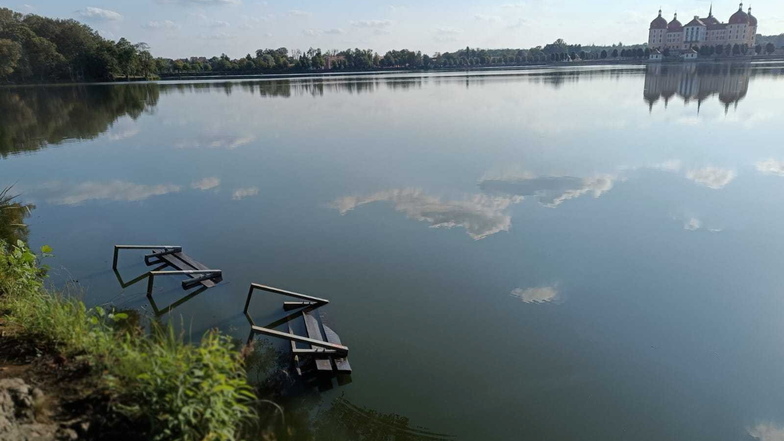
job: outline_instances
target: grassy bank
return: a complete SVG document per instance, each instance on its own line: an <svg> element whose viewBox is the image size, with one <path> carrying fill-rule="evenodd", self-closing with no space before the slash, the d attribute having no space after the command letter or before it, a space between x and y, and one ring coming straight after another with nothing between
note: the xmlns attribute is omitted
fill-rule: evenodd
<svg viewBox="0 0 784 441"><path fill-rule="evenodd" d="M0 307L5 327L13 330L15 338L32 344L43 353L55 354L60 363L83 366L86 375L107 404L108 412L131 428L136 438L162 440L234 440L239 438L240 429L253 421L254 415L251 404L256 398L247 382L242 358L229 338L215 331L207 332L198 345L184 343L169 326L153 325L152 332L145 332L126 314L97 308L89 309L79 300L63 296L44 288L45 271L39 264L39 256L30 251L22 240L10 245L0 240ZM52 251L44 246L41 256Z"/></svg>

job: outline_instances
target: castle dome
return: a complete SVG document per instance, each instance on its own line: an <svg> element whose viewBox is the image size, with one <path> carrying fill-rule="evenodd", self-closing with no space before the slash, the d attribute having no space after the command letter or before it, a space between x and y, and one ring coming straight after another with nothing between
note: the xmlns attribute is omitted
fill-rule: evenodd
<svg viewBox="0 0 784 441"><path fill-rule="evenodd" d="M677 17L677 13L676 13L674 18L668 25L668 31L673 32L680 32L683 30L683 26L680 21L678 21Z"/></svg>
<svg viewBox="0 0 784 441"><path fill-rule="evenodd" d="M730 17L729 24L749 24L750 20L748 14L744 12L742 8L743 4L741 3L738 11L737 11Z"/></svg>
<svg viewBox="0 0 784 441"><path fill-rule="evenodd" d="M652 21L650 25L650 29L667 29L667 24L668 26L667 20L663 18L661 14L661 10L659 10L659 14L657 18Z"/></svg>
<svg viewBox="0 0 784 441"><path fill-rule="evenodd" d="M748 13L749 21L749 25L752 26L756 26L758 25L757 18L752 15L751 12L751 8L749 8Z"/></svg>

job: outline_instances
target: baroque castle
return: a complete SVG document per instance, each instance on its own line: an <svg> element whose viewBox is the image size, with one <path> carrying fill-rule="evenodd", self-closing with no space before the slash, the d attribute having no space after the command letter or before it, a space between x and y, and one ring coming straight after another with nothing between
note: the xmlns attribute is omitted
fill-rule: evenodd
<svg viewBox="0 0 784 441"><path fill-rule="evenodd" d="M678 19L676 13L672 21L668 22L662 17L662 13L660 9L658 17L650 23L648 45L650 49L686 51L695 46L732 46L736 45L752 47L756 41L758 21L751 13L751 7L747 12L743 12L743 2L739 8L729 19L728 23L722 23L712 15L712 4L707 17L703 18L696 16L684 26Z"/></svg>

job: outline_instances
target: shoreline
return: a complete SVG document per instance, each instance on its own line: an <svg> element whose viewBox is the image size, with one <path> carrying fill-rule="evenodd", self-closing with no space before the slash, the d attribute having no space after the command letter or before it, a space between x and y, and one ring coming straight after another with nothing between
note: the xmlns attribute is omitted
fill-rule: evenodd
<svg viewBox="0 0 784 441"><path fill-rule="evenodd" d="M767 63L784 62L784 56L780 55L757 57L739 57L699 59L693 61L677 60L663 60L659 61L643 60L597 60L566 62L552 62L510 66L497 66L474 68L447 68L425 69L396 68L388 69L332 71L327 70L319 71L268 73L234 74L221 73L212 75L196 74L181 74L173 75L167 74L155 79L133 78L127 81L123 79L112 81L86 82L38 83L2 84L0 89L18 87L46 86L85 85L102 85L144 83L165 83L183 81L247 80L276 80L327 77L333 78L383 75L425 73L431 74L446 73L455 73L510 72L538 70L552 68L609 67L613 66L640 67L652 65L671 66L689 64L710 64Z"/></svg>

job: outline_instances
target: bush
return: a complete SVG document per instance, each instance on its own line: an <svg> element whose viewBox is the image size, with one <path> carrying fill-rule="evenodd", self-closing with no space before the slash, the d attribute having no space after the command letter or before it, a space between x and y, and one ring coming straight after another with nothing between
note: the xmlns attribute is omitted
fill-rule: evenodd
<svg viewBox="0 0 784 441"><path fill-rule="evenodd" d="M117 410L130 417L147 421L151 437L155 440L230 441L236 439L240 428L254 416L250 404L255 398L247 381L242 358L228 337L213 330L205 334L199 345L185 344L172 327L153 323L150 335L119 325L129 318L126 313L107 312L101 308L87 309L81 301L43 289L43 273L36 256L20 241L10 247L0 240L0 305L5 311L7 321L19 329L19 333L68 356L81 358L94 368L92 372L102 372L100 383L116 397ZM41 249L44 256L51 251L47 246Z"/></svg>

